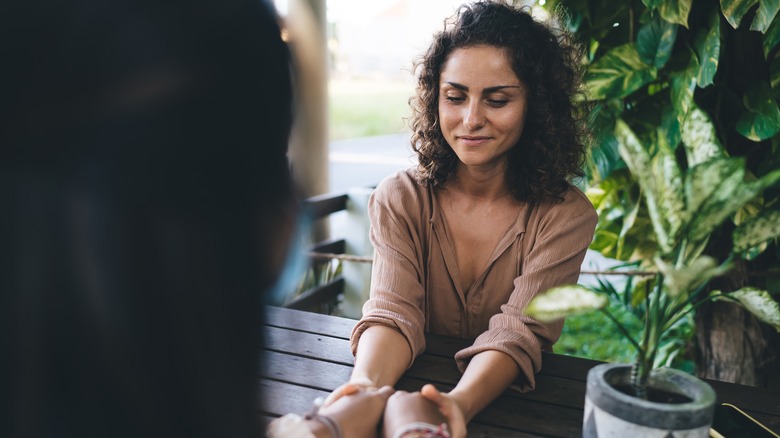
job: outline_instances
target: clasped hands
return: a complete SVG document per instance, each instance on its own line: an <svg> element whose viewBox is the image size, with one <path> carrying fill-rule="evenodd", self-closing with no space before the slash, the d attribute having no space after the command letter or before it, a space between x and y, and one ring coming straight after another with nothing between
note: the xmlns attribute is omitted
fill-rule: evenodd
<svg viewBox="0 0 780 438"><path fill-rule="evenodd" d="M463 415L457 403L448 394L440 392L432 384L427 384L418 392L396 391L390 386L377 388L369 381L355 380L342 385L332 392L319 410L319 414L328 416L339 423L344 438L364 438L377 436L378 426L382 422L381 437L390 438L445 437L462 438L466 436L466 428ZM435 430L426 431L427 425L435 426Z"/></svg>

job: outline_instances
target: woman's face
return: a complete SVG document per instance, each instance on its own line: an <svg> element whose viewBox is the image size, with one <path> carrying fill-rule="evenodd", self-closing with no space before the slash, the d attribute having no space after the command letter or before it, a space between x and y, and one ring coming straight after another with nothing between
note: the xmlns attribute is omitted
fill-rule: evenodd
<svg viewBox="0 0 780 438"><path fill-rule="evenodd" d="M483 45L455 49L446 60L440 76L438 109L442 134L463 165L487 170L505 164L508 151L515 146L522 135L527 107L526 88L513 71L509 57L505 49Z"/></svg>

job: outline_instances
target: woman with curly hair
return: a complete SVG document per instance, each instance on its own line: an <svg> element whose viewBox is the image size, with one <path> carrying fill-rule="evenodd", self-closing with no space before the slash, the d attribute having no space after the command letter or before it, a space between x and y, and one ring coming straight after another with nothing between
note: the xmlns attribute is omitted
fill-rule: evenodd
<svg viewBox="0 0 780 438"><path fill-rule="evenodd" d="M376 387L394 384L425 348L425 332L473 339L473 345L456 353L455 360L463 375L457 386L446 394L429 385L422 388L422 396L434 401L445 415L453 436L465 436L465 424L513 383L522 391L534 389L534 374L541 369L541 351L550 351L561 333L563 321L547 324L524 316L523 309L535 295L557 285L576 282L596 224L596 213L587 199L570 181L580 176L584 153L582 122L578 53L566 35L534 20L529 11L496 1L480 1L463 5L435 36L428 50L416 64L417 93L412 102L412 142L420 166L394 174L380 183L369 201L370 235L375 251L370 297L363 307L363 317L353 329L351 343L356 362L350 383ZM407 395L397 391L385 412L386 423L395 423L403 406L393 400ZM338 388L330 399L341 395Z"/></svg>

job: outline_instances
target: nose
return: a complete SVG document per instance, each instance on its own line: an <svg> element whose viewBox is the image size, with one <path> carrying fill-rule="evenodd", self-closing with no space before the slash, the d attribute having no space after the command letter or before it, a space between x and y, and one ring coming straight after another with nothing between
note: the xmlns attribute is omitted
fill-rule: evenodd
<svg viewBox="0 0 780 438"><path fill-rule="evenodd" d="M483 126L485 122L485 118L480 105L478 101L474 100L465 108L465 112L463 122L466 128L470 130L474 130L478 129Z"/></svg>

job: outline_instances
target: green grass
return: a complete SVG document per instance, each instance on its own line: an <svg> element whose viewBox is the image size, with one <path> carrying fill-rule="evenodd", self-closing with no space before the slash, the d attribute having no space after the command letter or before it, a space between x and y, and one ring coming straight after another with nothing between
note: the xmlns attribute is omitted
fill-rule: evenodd
<svg viewBox="0 0 780 438"><path fill-rule="evenodd" d="M628 363L633 362L635 355L635 350L631 343L622 336L615 325L601 312L594 312L567 318L561 337L554 347L556 353L605 361ZM616 317L624 323L631 332L638 333L643 326L640 322L621 307L611 305L610 309Z"/></svg>
<svg viewBox="0 0 780 438"><path fill-rule="evenodd" d="M414 85L409 81L367 80L340 80L332 79L329 83L329 138L333 140L402 133L407 130L404 118L408 117L410 113L408 102L414 91Z"/></svg>

